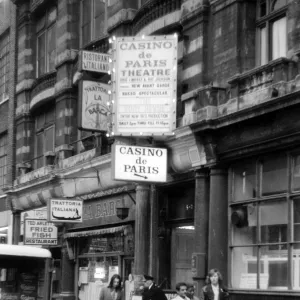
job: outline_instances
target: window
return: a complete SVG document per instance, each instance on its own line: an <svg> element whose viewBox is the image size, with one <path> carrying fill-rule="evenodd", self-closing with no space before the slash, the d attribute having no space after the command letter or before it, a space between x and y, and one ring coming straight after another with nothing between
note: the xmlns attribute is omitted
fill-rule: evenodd
<svg viewBox="0 0 300 300"><path fill-rule="evenodd" d="M0 189L1 189L6 186L7 165L7 134L0 136Z"/></svg>
<svg viewBox="0 0 300 300"><path fill-rule="evenodd" d="M45 165L45 161L44 154L50 151L54 151L55 135L55 112L54 107L45 107L42 113L36 116L35 120L36 124L35 147L35 168L40 168Z"/></svg>
<svg viewBox="0 0 300 300"><path fill-rule="evenodd" d="M257 41L258 45L257 49L258 55L258 64L261 65L268 63L268 61L274 60L281 57L286 57L287 51L287 21L286 14L287 0L259 0L258 3L258 11L257 30L258 36Z"/></svg>
<svg viewBox="0 0 300 300"><path fill-rule="evenodd" d="M9 72L9 32L6 33L0 37L0 102L4 101L4 100L8 99L8 92Z"/></svg>
<svg viewBox="0 0 300 300"><path fill-rule="evenodd" d="M300 182L299 178L300 162L300 154L291 154L281 153L242 162L232 166L231 177L231 199L230 204L231 226L231 235L229 244L231 252L231 286L236 289L256 289L287 290L291 288L295 290L300 290Z"/></svg>
<svg viewBox="0 0 300 300"><path fill-rule="evenodd" d="M106 34L107 24L107 9L106 5L105 0L82 0L81 3L81 45L82 47L86 45L90 42Z"/></svg>
<svg viewBox="0 0 300 300"><path fill-rule="evenodd" d="M48 72L55 70L55 65L56 43L56 20L57 14L56 7L52 9L47 11L45 15L37 21L36 27L37 39L37 63L36 61L37 67L37 77L38 77Z"/></svg>

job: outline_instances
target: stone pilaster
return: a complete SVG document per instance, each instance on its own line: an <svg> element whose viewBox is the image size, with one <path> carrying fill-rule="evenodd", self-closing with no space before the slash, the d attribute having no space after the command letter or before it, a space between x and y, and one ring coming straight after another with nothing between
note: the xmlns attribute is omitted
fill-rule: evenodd
<svg viewBox="0 0 300 300"><path fill-rule="evenodd" d="M21 213L20 211L17 211L13 212L13 236L12 243L17 245L19 243L20 233L21 217Z"/></svg>

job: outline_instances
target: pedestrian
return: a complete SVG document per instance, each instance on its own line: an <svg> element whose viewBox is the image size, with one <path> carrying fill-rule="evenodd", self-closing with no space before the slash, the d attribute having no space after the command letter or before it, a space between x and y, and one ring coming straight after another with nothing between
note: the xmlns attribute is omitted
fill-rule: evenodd
<svg viewBox="0 0 300 300"><path fill-rule="evenodd" d="M100 295L99 300L122 300L124 299L123 294L121 283L121 277L117 274L116 274L112 276L109 284L107 287L103 287L100 292Z"/></svg>
<svg viewBox="0 0 300 300"><path fill-rule="evenodd" d="M194 284L188 283L187 286L187 295L190 299L191 300L199 300L199 298L194 295L195 289Z"/></svg>
<svg viewBox="0 0 300 300"><path fill-rule="evenodd" d="M144 290L142 296L142 300L167 300L167 298L164 292L154 283L154 279L153 277L148 275L144 275L144 280L143 278L144 286Z"/></svg>
<svg viewBox="0 0 300 300"><path fill-rule="evenodd" d="M191 300L187 297L186 293L187 295L187 284L183 282L180 282L176 284L176 286L177 296L171 300Z"/></svg>
<svg viewBox="0 0 300 300"><path fill-rule="evenodd" d="M224 287L222 283L223 281L222 275L218 269L211 269L208 274L206 281L207 285L206 285L202 288L200 296L200 300L221 300L228 299L229 295L228 291Z"/></svg>

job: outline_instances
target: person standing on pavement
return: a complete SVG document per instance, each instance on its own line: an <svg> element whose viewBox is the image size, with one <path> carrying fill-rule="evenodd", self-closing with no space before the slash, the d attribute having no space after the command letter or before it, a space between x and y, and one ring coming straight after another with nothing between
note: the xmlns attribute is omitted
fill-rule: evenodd
<svg viewBox="0 0 300 300"><path fill-rule="evenodd" d="M224 300L229 298L229 294L227 290L228 289L225 289L222 283L223 281L222 275L218 269L211 269L208 274L206 282L208 284L204 286L201 291L200 300Z"/></svg>
<svg viewBox="0 0 300 300"><path fill-rule="evenodd" d="M100 292L100 295L99 300L122 300L124 299L121 284L121 277L117 274L116 274L112 276L109 284L107 287L103 287Z"/></svg>
<svg viewBox="0 0 300 300"><path fill-rule="evenodd" d="M187 292L187 284L183 282L180 282L176 284L176 286L177 296L171 300L191 300L186 296Z"/></svg>
<svg viewBox="0 0 300 300"><path fill-rule="evenodd" d="M144 291L142 295L142 300L167 300L167 298L165 294L159 287L155 285L153 276L145 275L143 280L144 284Z"/></svg>

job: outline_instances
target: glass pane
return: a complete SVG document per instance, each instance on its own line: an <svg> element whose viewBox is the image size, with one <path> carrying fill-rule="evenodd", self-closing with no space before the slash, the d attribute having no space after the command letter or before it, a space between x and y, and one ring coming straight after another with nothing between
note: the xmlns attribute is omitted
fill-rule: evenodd
<svg viewBox="0 0 300 300"><path fill-rule="evenodd" d="M44 136L43 134L40 134L36 135L36 158L37 156L36 163L36 168L40 168L40 167L44 166L44 156L43 158L44 149L43 145L44 141Z"/></svg>
<svg viewBox="0 0 300 300"><path fill-rule="evenodd" d="M82 44L83 46L87 44L91 41L91 25L89 22L89 24L82 26Z"/></svg>
<svg viewBox="0 0 300 300"><path fill-rule="evenodd" d="M97 0L99 1L94 1L95 6L94 15L94 38L96 38L100 37L104 34L105 18L105 3L101 1Z"/></svg>
<svg viewBox="0 0 300 300"><path fill-rule="evenodd" d="M236 247L232 249L232 288L253 289L257 289L257 247Z"/></svg>
<svg viewBox="0 0 300 300"><path fill-rule="evenodd" d="M288 208L287 201L269 201L266 203L261 203L259 206L259 215L261 234L261 243L287 243L287 230L288 212ZM268 249L273 250L287 249L287 244L281 245L270 245Z"/></svg>
<svg viewBox="0 0 300 300"><path fill-rule="evenodd" d="M294 241L300 241L300 199L298 198L299 199L294 199L294 205L293 209L294 219L294 237L293 235Z"/></svg>
<svg viewBox="0 0 300 300"><path fill-rule="evenodd" d="M51 71L55 69L55 63L56 45L56 27L55 25L48 29L47 36L47 53L48 51L47 60L48 70L46 71Z"/></svg>
<svg viewBox="0 0 300 300"><path fill-rule="evenodd" d="M265 289L265 288L272 289L287 289L288 281L287 283L288 273L288 257L287 250L272 251L267 247L261 247L260 252L260 262L262 266L261 270L260 283L260 288Z"/></svg>
<svg viewBox="0 0 300 300"><path fill-rule="evenodd" d="M233 245L242 245L253 244L257 243L256 233L257 227L257 206L252 204L248 204L232 210L232 215L231 215L233 226L232 233L233 231Z"/></svg>
<svg viewBox="0 0 300 300"><path fill-rule="evenodd" d="M45 152L50 151L54 151L54 128L53 126L45 130Z"/></svg>
<svg viewBox="0 0 300 300"><path fill-rule="evenodd" d="M50 107L50 108L48 107L45 114L45 122L46 124L50 124L53 123L55 118L54 117L55 114L54 107Z"/></svg>
<svg viewBox="0 0 300 300"><path fill-rule="evenodd" d="M55 21L57 17L57 10L58 9L54 8L50 11L49 10L48 16L47 25L49 25Z"/></svg>
<svg viewBox="0 0 300 300"><path fill-rule="evenodd" d="M44 113L41 114L36 117L36 126L37 130L38 130L44 127L45 121L45 117Z"/></svg>
<svg viewBox="0 0 300 300"><path fill-rule="evenodd" d="M92 3L92 0L83 0L82 3L82 25L86 25L86 24L91 22Z"/></svg>
<svg viewBox="0 0 300 300"><path fill-rule="evenodd" d="M267 63L267 34L266 27L262 27L261 29L260 27L260 64L263 65Z"/></svg>
<svg viewBox="0 0 300 300"><path fill-rule="evenodd" d="M285 6L286 4L287 6L287 0L275 0L272 5L272 9L271 9L272 11L275 10L279 9Z"/></svg>
<svg viewBox="0 0 300 300"><path fill-rule="evenodd" d="M46 52L45 45L45 33L44 33L38 37L38 43L37 48L38 46L38 55L37 59L38 69L38 76L39 76L45 73L45 50Z"/></svg>
<svg viewBox="0 0 300 300"><path fill-rule="evenodd" d="M279 19L272 23L272 60L276 59L280 57L286 57L287 51L287 34L286 21L286 17L282 17L284 18Z"/></svg>
<svg viewBox="0 0 300 300"><path fill-rule="evenodd" d="M293 261L292 268L293 266L292 275L292 279L293 289L295 289L300 290L300 244L296 244L294 245L293 254Z"/></svg>
<svg viewBox="0 0 300 300"><path fill-rule="evenodd" d="M259 5L260 11L260 17L262 17L266 15L266 0L261 0Z"/></svg>
<svg viewBox="0 0 300 300"><path fill-rule="evenodd" d="M292 186L292 190L300 190L300 155L296 155L298 156L293 157L293 164L292 171L293 175Z"/></svg>
<svg viewBox="0 0 300 300"><path fill-rule="evenodd" d="M256 185L256 165L255 161L250 161L252 162L247 162L233 168L234 180L234 190L233 201L239 201L254 198L257 196Z"/></svg>
<svg viewBox="0 0 300 300"><path fill-rule="evenodd" d="M274 194L278 193L282 193L287 191L288 180L287 163L287 156L285 155L271 157L266 158L263 162L262 185L262 195L265 196Z"/></svg>

